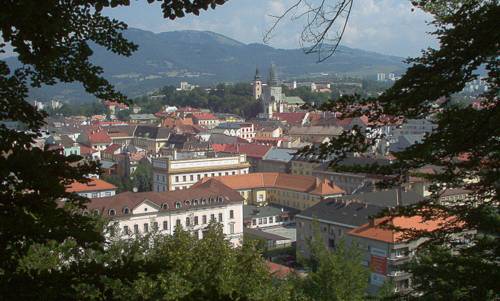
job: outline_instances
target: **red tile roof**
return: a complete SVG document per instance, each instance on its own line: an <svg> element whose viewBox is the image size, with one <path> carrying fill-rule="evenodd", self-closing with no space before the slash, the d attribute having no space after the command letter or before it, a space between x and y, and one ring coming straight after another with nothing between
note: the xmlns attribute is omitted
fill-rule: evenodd
<svg viewBox="0 0 500 301"><path fill-rule="evenodd" d="M281 113L273 113L273 117L281 121L284 121L290 124L300 125L302 122L306 114L305 112L285 112Z"/></svg>
<svg viewBox="0 0 500 301"><path fill-rule="evenodd" d="M92 179L86 183L75 182L66 187L66 191L69 192L77 192L75 193L81 192L96 191L111 190L115 190L117 187L114 185L100 179Z"/></svg>
<svg viewBox="0 0 500 301"><path fill-rule="evenodd" d="M217 118L216 116L211 113L199 113L195 115L193 115L194 120L195 119L200 120L216 120Z"/></svg>
<svg viewBox="0 0 500 301"><path fill-rule="evenodd" d="M109 144L112 142L110 136L105 132L101 130L102 131L92 131L88 134L89 142L92 144Z"/></svg>
<svg viewBox="0 0 500 301"><path fill-rule="evenodd" d="M336 185L328 182L327 180L321 181L315 177L311 176L296 175L281 173L255 173L216 177L212 178L233 189L238 190L261 188L275 188L286 189L301 192L305 192L316 195L324 196L329 195L342 194L346 192ZM210 178L205 178L196 184L202 183Z"/></svg>
<svg viewBox="0 0 500 301"><path fill-rule="evenodd" d="M433 232L434 231L449 227L456 227L461 225L456 218L451 217L447 218L438 218L434 220L426 220L425 222L423 216L418 216L408 217L381 218L377 219L372 223L368 223L350 231L349 235L371 239L391 243L399 242L407 240L404 236L403 232L381 227L385 223L389 223L396 227L404 230Z"/></svg>
<svg viewBox="0 0 500 301"><path fill-rule="evenodd" d="M267 153L271 148L271 146L259 144L249 143L242 144L212 144L212 148L217 152L221 152L235 154L245 154L251 158L262 159Z"/></svg>
<svg viewBox="0 0 500 301"><path fill-rule="evenodd" d="M122 147L121 146L120 144L112 144L108 146L104 151L106 153L113 154Z"/></svg>
<svg viewBox="0 0 500 301"><path fill-rule="evenodd" d="M270 261L266 261L266 264L268 268L270 273L274 276L280 278L284 278L294 272L294 269L280 264L274 263Z"/></svg>

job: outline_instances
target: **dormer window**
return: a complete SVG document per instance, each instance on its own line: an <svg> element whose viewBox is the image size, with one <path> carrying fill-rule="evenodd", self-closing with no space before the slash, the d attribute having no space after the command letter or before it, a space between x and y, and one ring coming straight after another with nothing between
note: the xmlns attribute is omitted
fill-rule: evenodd
<svg viewBox="0 0 500 301"><path fill-rule="evenodd" d="M125 214L129 214L130 212L129 208L128 207L124 207L123 209L123 213Z"/></svg>
<svg viewBox="0 0 500 301"><path fill-rule="evenodd" d="M198 199L196 199L193 201L193 205L196 206L200 203L199 202Z"/></svg>
<svg viewBox="0 0 500 301"><path fill-rule="evenodd" d="M109 209L108 211L108 215L111 216L112 216L116 215L116 211L113 209Z"/></svg>
<svg viewBox="0 0 500 301"><path fill-rule="evenodd" d="M190 206L191 204L192 203L188 200L187 200L183 202L186 204L184 205Z"/></svg>
<svg viewBox="0 0 500 301"><path fill-rule="evenodd" d="M93 212L94 214L99 215L100 211L99 213L99 209L94 209Z"/></svg>
<svg viewBox="0 0 500 301"><path fill-rule="evenodd" d="M218 202L222 203L223 201L224 203L224 198L222 196L218 196Z"/></svg>
<svg viewBox="0 0 500 301"><path fill-rule="evenodd" d="M175 208L177 209L181 208L181 203L180 202L176 202L175 204Z"/></svg>
<svg viewBox="0 0 500 301"><path fill-rule="evenodd" d="M204 197L201 202L202 205L206 205L207 201Z"/></svg>
<svg viewBox="0 0 500 301"><path fill-rule="evenodd" d="M168 204L167 203L163 203L161 206L161 209L165 210L168 209Z"/></svg>

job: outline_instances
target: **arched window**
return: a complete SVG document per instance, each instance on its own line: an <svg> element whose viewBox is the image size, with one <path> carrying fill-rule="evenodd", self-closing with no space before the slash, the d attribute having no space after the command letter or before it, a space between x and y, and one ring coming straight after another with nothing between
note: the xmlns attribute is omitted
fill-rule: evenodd
<svg viewBox="0 0 500 301"><path fill-rule="evenodd" d="M116 214L116 213L115 209L109 209L108 211L108 215L111 216L117 215Z"/></svg>
<svg viewBox="0 0 500 301"><path fill-rule="evenodd" d="M124 207L123 209L123 213L125 214L129 214L130 212L129 208L128 207Z"/></svg>
<svg viewBox="0 0 500 301"><path fill-rule="evenodd" d="M175 204L175 208L177 209L181 208L181 203L180 202L176 202Z"/></svg>
<svg viewBox="0 0 500 301"><path fill-rule="evenodd" d="M191 201L187 200L184 201L185 205L190 206L191 205Z"/></svg>
<svg viewBox="0 0 500 301"><path fill-rule="evenodd" d="M93 212L94 214L98 215L100 213L99 209L94 209Z"/></svg>
<svg viewBox="0 0 500 301"><path fill-rule="evenodd" d="M88 215L89 213L89 211L87 210L83 210L82 214L84 215Z"/></svg>
<svg viewBox="0 0 500 301"><path fill-rule="evenodd" d="M224 202L224 197L222 196L218 196L218 200L220 203Z"/></svg>
<svg viewBox="0 0 500 301"><path fill-rule="evenodd" d="M168 204L167 203L163 203L161 206L161 209L165 210L168 209Z"/></svg>
<svg viewBox="0 0 500 301"><path fill-rule="evenodd" d="M207 201L204 197L201 201L201 204L204 205L208 202Z"/></svg>
<svg viewBox="0 0 500 301"><path fill-rule="evenodd" d="M196 198L193 202L193 205L196 206L199 204L199 200L197 199Z"/></svg>

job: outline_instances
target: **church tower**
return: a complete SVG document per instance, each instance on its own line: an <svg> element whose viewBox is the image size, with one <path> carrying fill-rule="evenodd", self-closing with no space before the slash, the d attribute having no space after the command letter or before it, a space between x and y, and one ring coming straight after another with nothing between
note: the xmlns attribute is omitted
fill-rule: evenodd
<svg viewBox="0 0 500 301"><path fill-rule="evenodd" d="M254 76L253 87L253 95L256 100L260 99L262 95L262 82L260 77L258 68L256 68L255 77Z"/></svg>

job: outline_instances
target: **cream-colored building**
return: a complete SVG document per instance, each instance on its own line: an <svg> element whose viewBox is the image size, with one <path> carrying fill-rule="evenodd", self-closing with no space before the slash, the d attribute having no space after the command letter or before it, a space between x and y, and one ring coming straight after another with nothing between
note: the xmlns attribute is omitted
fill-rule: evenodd
<svg viewBox="0 0 500 301"><path fill-rule="evenodd" d="M255 173L239 175L217 177L216 180L233 189L238 191L243 197L246 204L261 206L272 204L292 208L299 210L303 210L312 206L327 198L340 197L345 193L342 189L326 180L321 180L311 176L304 176L270 172L268 173ZM206 180L201 180L199 184L203 184Z"/></svg>
<svg viewBox="0 0 500 301"><path fill-rule="evenodd" d="M199 238L202 238L208 225L212 221L220 223L223 227L223 232L229 241L235 246L240 245L243 237L243 199L237 192L223 185L217 181L208 181L201 185L190 189L158 193L154 192L143 192L139 193L125 192L109 197L92 199L87 205L87 212L91 213L100 214L109 219L119 232L121 237L130 237L156 231L162 234L172 235L176 227L180 227L191 232Z"/></svg>
<svg viewBox="0 0 500 301"><path fill-rule="evenodd" d="M208 178L222 176L248 174L250 165L248 162L245 154L241 154L231 155L200 152L195 153L176 153L172 156L152 159L153 171L153 191L159 192L186 189L204 178Z"/></svg>

